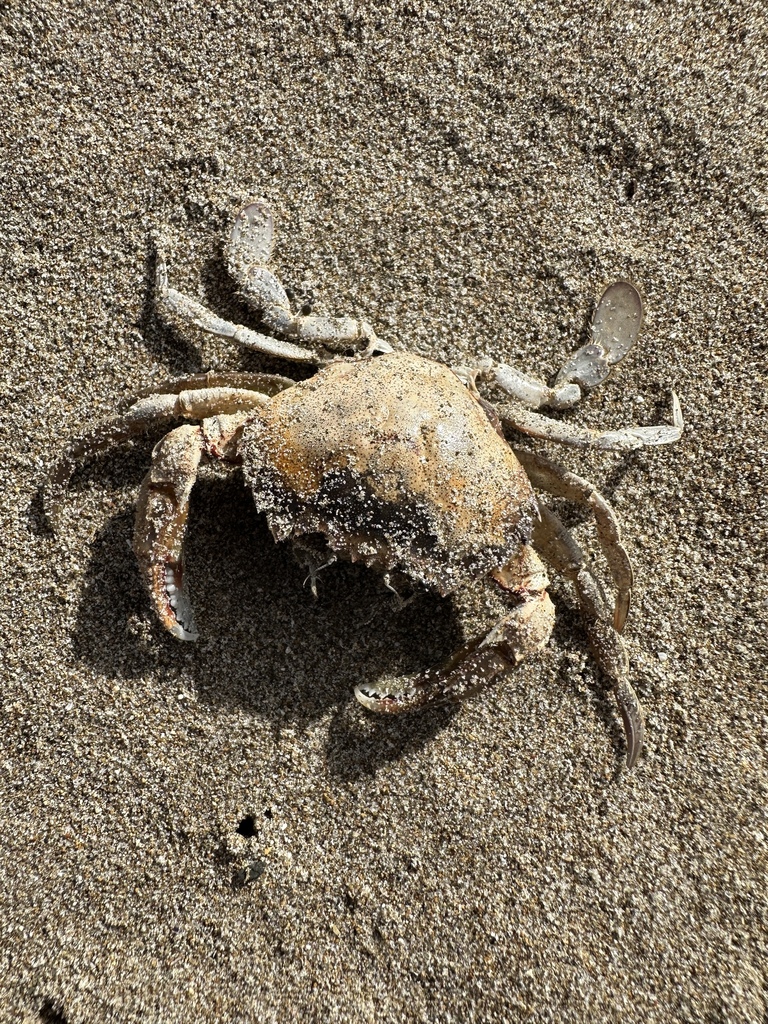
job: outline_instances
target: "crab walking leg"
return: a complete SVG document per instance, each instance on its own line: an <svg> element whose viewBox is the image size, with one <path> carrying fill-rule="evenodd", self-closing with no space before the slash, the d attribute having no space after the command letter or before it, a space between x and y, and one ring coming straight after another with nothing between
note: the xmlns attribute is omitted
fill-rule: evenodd
<svg viewBox="0 0 768 1024"><path fill-rule="evenodd" d="M46 498L46 512L51 522L55 525L68 481L82 458L91 456L109 447L142 433L151 425L160 425L174 419L177 396L153 394L138 400L118 418L98 424L79 438L70 443L50 470L45 484Z"/></svg>
<svg viewBox="0 0 768 1024"><path fill-rule="evenodd" d="M288 338L314 346L321 345L333 350L341 350L361 342L367 343L366 354L390 352L390 346L377 338L370 324L350 317L338 317L292 314L286 291L278 279L266 266L272 254L274 231L274 217L265 201L257 200L246 206L235 219L226 251L229 272L239 285L242 296L260 315L271 330Z"/></svg>
<svg viewBox="0 0 768 1024"><path fill-rule="evenodd" d="M166 394L153 393L139 398L118 418L98 425L68 446L50 472L47 483L47 502L49 513L55 523L66 485L75 468L77 461L144 432L148 428L170 422L176 418L202 419L209 416L247 411L267 405L269 395L250 390L228 387L209 387L182 390L178 393Z"/></svg>
<svg viewBox="0 0 768 1024"><path fill-rule="evenodd" d="M636 288L628 282L620 281L608 287L598 303L592 320L591 341L582 347L568 360L559 373L553 386L549 387L536 378L504 363L499 363L487 358L481 360L472 368L485 377L490 378L515 401L532 410L548 407L559 409L571 408L583 398L582 388L592 389L608 377L613 367L629 353L639 334L643 317L642 301Z"/></svg>
<svg viewBox="0 0 768 1024"><path fill-rule="evenodd" d="M591 483L536 453L522 449L513 448L514 453L523 466L534 488L545 491L554 496L564 498L582 507L590 509L594 516L600 545L608 564L617 593L614 608L614 627L619 633L623 631L630 607L633 578L631 563L628 553L622 544L619 522L611 506Z"/></svg>
<svg viewBox="0 0 768 1024"><path fill-rule="evenodd" d="M282 285L272 272L261 266L242 267L240 274L234 271L232 261L229 268L240 284L240 293L260 315L269 329L287 338L306 343L311 346L321 345L333 350L343 350L360 342L375 343L377 351L392 351L389 346L377 339L372 327L365 321L359 321L350 317L335 317L320 315L305 315L292 313L288 297Z"/></svg>
<svg viewBox="0 0 768 1024"><path fill-rule="evenodd" d="M554 608L546 591L547 581L543 565L531 548L527 548L522 566L495 574L496 581L519 603L486 636L466 645L455 653L446 664L405 680L395 692L368 685L355 687L355 696L367 709L386 714L396 714L433 704L461 701L502 678L517 664L544 646L550 637L554 622Z"/></svg>
<svg viewBox="0 0 768 1024"><path fill-rule="evenodd" d="M219 337L230 339L238 344L265 354L298 362L314 364L318 363L318 356L308 349L258 333L242 325L238 325L219 317L199 302L168 286L166 263L158 254L156 274L156 309L166 319L175 315L193 324L204 331Z"/></svg>
<svg viewBox="0 0 768 1024"><path fill-rule="evenodd" d="M629 681L629 663L624 643L610 620L610 614L603 600L599 586L589 570L584 554L558 517L543 504L539 503L540 519L534 528L534 545L550 565L574 584L591 647L599 665L611 680L624 727L627 745L627 764L630 769L635 763L643 747L644 729L642 711L637 697Z"/></svg>
<svg viewBox="0 0 768 1024"><path fill-rule="evenodd" d="M527 435L580 448L627 451L643 447L676 442L682 436L684 424L678 397L672 392L672 425L660 425L648 427L634 427L611 431L598 431L577 425L550 419L514 403L507 403L497 406L498 415L502 421Z"/></svg>
<svg viewBox="0 0 768 1024"><path fill-rule="evenodd" d="M143 480L139 494L133 546L152 601L163 625L175 636L184 640L196 640L198 635L184 580L183 542L186 525L190 493L195 482L204 445L203 428L185 425L167 433L155 447L150 471Z"/></svg>
<svg viewBox="0 0 768 1024"><path fill-rule="evenodd" d="M183 391L202 390L218 388L229 388L257 393L271 397L295 384L294 380L280 375L245 371L212 371L167 379L135 393L127 402L122 402L122 407L130 406L140 399L159 394L178 395Z"/></svg>

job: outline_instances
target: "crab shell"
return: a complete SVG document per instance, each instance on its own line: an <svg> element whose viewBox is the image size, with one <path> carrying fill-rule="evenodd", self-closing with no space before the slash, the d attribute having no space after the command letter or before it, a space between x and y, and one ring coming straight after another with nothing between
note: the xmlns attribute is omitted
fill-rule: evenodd
<svg viewBox="0 0 768 1024"><path fill-rule="evenodd" d="M408 353L391 353L362 361L334 362L311 378L275 395L259 416L245 427L239 450L247 480L276 540L318 533L336 555L382 570L398 569L447 595L467 580L507 566L530 539L537 508L529 480L507 443L500 437L477 399L448 367Z"/></svg>

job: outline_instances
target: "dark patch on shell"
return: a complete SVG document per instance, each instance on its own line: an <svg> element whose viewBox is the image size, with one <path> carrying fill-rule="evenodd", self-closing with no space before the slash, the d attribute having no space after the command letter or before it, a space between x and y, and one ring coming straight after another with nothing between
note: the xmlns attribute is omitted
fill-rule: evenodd
<svg viewBox="0 0 768 1024"><path fill-rule="evenodd" d="M480 405L448 368L413 355L393 354L366 361L333 364L317 375L274 398L261 421L248 425L241 445L245 474L259 509L265 513L276 540L320 532L337 555L383 570L398 569L447 595L467 578L483 575L509 561L521 544L529 542L536 506L528 479L505 441L499 437Z"/></svg>

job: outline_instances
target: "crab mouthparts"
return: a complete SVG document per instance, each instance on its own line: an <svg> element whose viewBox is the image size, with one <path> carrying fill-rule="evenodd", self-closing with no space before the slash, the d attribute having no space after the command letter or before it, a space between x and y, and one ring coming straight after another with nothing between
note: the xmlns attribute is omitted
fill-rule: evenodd
<svg viewBox="0 0 768 1024"><path fill-rule="evenodd" d="M429 686L417 685L407 685L395 692L368 684L356 686L354 692L356 698L366 708L377 713L390 714L397 714L420 707L430 699L431 693Z"/></svg>

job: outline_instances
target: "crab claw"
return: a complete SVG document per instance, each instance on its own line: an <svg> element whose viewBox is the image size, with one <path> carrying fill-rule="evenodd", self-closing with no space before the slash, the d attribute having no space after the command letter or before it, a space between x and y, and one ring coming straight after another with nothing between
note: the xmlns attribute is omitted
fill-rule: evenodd
<svg viewBox="0 0 768 1024"><path fill-rule="evenodd" d="M494 647L479 647L466 655L466 647L452 657L448 666L440 670L432 669L410 679L401 680L396 688L390 689L368 684L356 686L354 692L358 701L369 710L381 714L394 715L412 711L427 705L437 705L456 702L465 699L509 672L511 665Z"/></svg>
<svg viewBox="0 0 768 1024"><path fill-rule="evenodd" d="M531 577L531 589L506 617L502 618L486 636L473 641L456 651L442 667L430 669L420 675L402 680L395 691L369 685L355 687L355 697L369 710L386 714L399 714L427 705L461 701L498 681L525 658L541 648L548 640L554 624L554 609L545 589L546 577L542 574L540 581L541 589L535 589L536 581ZM515 591L515 597L521 597L521 591ZM502 583L505 589L513 590Z"/></svg>
<svg viewBox="0 0 768 1024"><path fill-rule="evenodd" d="M183 547L190 493L195 482L202 451L202 433L199 427L184 424L164 436L154 449L152 467L142 482L137 503L137 515L133 546L153 604L163 625L173 635L182 640L195 641L198 637L191 605L184 583Z"/></svg>

